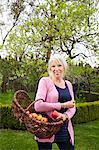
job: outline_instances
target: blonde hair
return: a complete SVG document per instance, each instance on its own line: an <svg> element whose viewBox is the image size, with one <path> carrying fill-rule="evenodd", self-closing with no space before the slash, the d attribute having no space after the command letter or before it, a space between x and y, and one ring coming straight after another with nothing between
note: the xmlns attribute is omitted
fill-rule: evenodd
<svg viewBox="0 0 99 150"><path fill-rule="evenodd" d="M63 57L58 54L55 54L51 56L48 63L48 72L50 77L51 75L51 70L50 72L51 64L53 61L57 61L62 63L64 68L64 72L63 75L64 75L68 68L67 62L66 61Z"/></svg>

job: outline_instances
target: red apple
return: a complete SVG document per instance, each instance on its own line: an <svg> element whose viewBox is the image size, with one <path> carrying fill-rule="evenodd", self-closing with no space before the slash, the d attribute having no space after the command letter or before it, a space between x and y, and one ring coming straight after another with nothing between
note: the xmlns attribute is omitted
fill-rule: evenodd
<svg viewBox="0 0 99 150"><path fill-rule="evenodd" d="M58 116L59 118L59 115L60 113L55 110L55 111L52 112L52 116L55 120Z"/></svg>

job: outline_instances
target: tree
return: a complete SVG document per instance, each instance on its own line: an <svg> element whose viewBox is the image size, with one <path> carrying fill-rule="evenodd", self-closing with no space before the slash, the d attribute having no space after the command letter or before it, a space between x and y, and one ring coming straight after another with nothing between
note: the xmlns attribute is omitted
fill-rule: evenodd
<svg viewBox="0 0 99 150"><path fill-rule="evenodd" d="M91 98L90 99L91 95L91 92L97 92L98 94L99 88L99 83L98 85L99 76L98 74L99 68L93 68L88 64L87 63L84 67L83 63L79 63L79 65L75 65L74 63L69 62L69 70L66 74L66 78L71 81L72 81L74 89L75 97L77 99L79 99L80 96L82 101L83 99L82 95L81 97L80 94L81 96L81 91L83 91L87 92L88 98L89 102Z"/></svg>
<svg viewBox="0 0 99 150"><path fill-rule="evenodd" d="M11 72L11 67L8 61L6 60L8 59L1 59L0 57L0 69L1 83L1 90L2 92L6 92L7 90L8 85L9 81L9 77Z"/></svg>
<svg viewBox="0 0 99 150"><path fill-rule="evenodd" d="M12 2L11 9L11 11L13 15L15 20L14 25L16 24L17 26L20 25L15 23L17 22L18 24L19 18L21 19L20 24L25 27L24 28L25 32L29 35L29 39L27 42L28 46L32 41L32 45L36 47L34 48L37 49L38 53L43 50L43 54L45 58L47 62L52 51L60 51L65 53L72 59L78 56L78 55L82 55L83 57L87 57L81 51L80 54L76 54L75 49L75 44L80 43L84 44L88 49L89 50L94 50L95 54L97 53L97 44L98 38L99 32L98 34L97 26L98 22L95 19L95 13L97 10L92 6L94 6L94 2L93 0L89 1L79 1L70 0L72 1L60 0L54 0L48 1L50 0L40 1L34 1L32 2L31 0L27 2L22 0L23 1L16 0L16 2ZM27 17L22 21L22 17L19 16L25 16L25 10L26 12L27 4L31 10L31 12L27 13ZM19 28L17 28L18 32L20 32ZM20 33L14 33L15 35Z"/></svg>
<svg viewBox="0 0 99 150"><path fill-rule="evenodd" d="M93 28L98 24L94 19L95 17L94 15L97 10L93 6L92 1L76 1L56 0L34 1L29 0L28 2L24 0L25 1L16 0L15 2L11 2L11 7L10 11L13 16L13 23L10 29L6 35L3 39L3 45L1 45L1 51L6 50L8 55L6 56L7 60L13 60L14 64L12 65L10 61L10 66L13 66L13 71L12 78L22 80L24 76L26 81L33 81L32 79L36 80L42 76L46 71L46 62L48 62L51 53L63 52L69 56L72 59L80 55L87 57L81 52L76 55L75 44L78 43L83 43L83 44L87 43L86 46L91 46L89 50L93 49L93 44L94 42L94 53L97 54L97 48L96 44L98 35L97 28ZM31 75L35 73L34 77Z"/></svg>

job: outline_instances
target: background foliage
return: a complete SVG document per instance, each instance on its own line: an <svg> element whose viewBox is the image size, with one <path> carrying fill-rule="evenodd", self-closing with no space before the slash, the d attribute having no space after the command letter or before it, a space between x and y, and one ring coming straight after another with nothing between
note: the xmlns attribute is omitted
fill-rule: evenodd
<svg viewBox="0 0 99 150"><path fill-rule="evenodd" d="M7 92L7 90L11 90L15 92L16 90L20 89L24 89L27 91L35 93L39 79L43 76L47 76L47 63L51 54L58 53L66 55L69 66L69 71L66 76L73 84L76 98L79 98L80 90L85 90L89 93L94 92L98 92L99 88L98 79L99 77L98 72L98 68L91 68L86 62L86 66L82 61L78 62L76 66L72 61L79 56L86 60L87 55L81 51L78 54L76 44L81 44L85 46L89 52L97 57L98 53L98 34L99 36L98 29L98 21L96 18L98 12L97 5L97 1L89 0L91 1L77 0L79 1L70 0L72 1L64 0L53 0L37 1L39 0L33 1L29 0L28 2L24 0L18 0L14 1L7 1L6 5L6 9L9 10L9 16L12 20L12 24L9 26L9 30L7 31L5 36L3 36L3 28L5 24L2 20L0 27L2 38L2 42L0 48L0 92ZM2 2L0 8L0 12L3 16L4 7ZM6 56L3 58L1 54L6 50Z"/></svg>

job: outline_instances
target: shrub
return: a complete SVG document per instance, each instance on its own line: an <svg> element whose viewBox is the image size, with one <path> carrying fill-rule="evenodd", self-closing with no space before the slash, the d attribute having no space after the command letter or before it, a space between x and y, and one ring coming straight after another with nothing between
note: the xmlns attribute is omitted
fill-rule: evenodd
<svg viewBox="0 0 99 150"><path fill-rule="evenodd" d="M94 101L96 102L90 102L78 103L77 106L77 110L75 115L73 119L73 122L76 123L80 123L92 121L98 119L99 119L99 101Z"/></svg>
<svg viewBox="0 0 99 150"><path fill-rule="evenodd" d="M0 105L0 113L1 111L0 116L0 128L7 128L16 129L20 129L24 130L25 128L24 124L20 124L19 121L16 120L13 114L11 107L7 105Z"/></svg>
<svg viewBox="0 0 99 150"><path fill-rule="evenodd" d="M77 108L77 110L75 116L73 118L73 123L77 124L80 123L92 121L98 119L99 119L99 101L95 101L97 102L90 102L80 103L76 104ZM0 105L0 128L4 128L19 129L24 130L26 129L24 124L20 124L19 121L16 120L11 109L11 106L5 105Z"/></svg>

